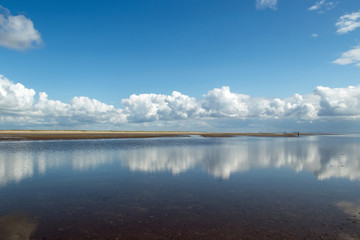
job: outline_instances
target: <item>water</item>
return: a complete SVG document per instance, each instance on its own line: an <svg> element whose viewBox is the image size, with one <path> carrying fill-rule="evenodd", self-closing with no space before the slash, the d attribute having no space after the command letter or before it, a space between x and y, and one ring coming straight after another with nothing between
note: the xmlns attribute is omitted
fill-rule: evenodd
<svg viewBox="0 0 360 240"><path fill-rule="evenodd" d="M0 239L185 239L360 239L360 135L342 136L313 136L294 138L258 138L248 137L226 138L203 138L195 137L142 139L0 142Z"/></svg>

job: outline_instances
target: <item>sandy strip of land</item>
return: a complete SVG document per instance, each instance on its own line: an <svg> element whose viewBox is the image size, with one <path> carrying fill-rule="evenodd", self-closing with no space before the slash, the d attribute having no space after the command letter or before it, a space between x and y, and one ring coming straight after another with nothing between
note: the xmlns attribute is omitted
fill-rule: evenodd
<svg viewBox="0 0 360 240"><path fill-rule="evenodd" d="M103 139L126 138L143 138L166 137L173 137L188 136L195 135L205 137L226 137L243 136L266 137L297 137L299 133L214 133L206 132L184 131L91 131L69 130L0 130L0 141L11 140L50 140L73 139ZM308 134L300 134L301 135L310 135Z"/></svg>

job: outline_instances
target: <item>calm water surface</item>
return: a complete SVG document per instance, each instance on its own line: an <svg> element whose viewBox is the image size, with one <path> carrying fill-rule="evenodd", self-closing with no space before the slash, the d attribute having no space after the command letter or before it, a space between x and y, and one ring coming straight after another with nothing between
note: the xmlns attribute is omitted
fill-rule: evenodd
<svg viewBox="0 0 360 240"><path fill-rule="evenodd" d="M0 239L141 239L338 239L360 239L360 135L355 135L341 136L314 136L294 138L253 138L249 137L227 138L209 138L193 137L144 139L41 141L0 142Z"/></svg>

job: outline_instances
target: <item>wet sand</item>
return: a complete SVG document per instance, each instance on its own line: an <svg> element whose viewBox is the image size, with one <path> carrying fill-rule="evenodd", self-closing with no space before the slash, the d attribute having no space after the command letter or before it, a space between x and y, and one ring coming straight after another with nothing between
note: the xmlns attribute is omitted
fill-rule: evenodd
<svg viewBox="0 0 360 240"><path fill-rule="evenodd" d="M129 138L143 138L166 137L178 137L189 136L193 135L205 137L227 137L242 136L265 137L298 137L298 133L231 133L227 132L223 133L207 132L183 131L91 131L69 130L0 130L0 141L15 140L48 140L77 139L106 139ZM306 134L300 133L300 135L315 135L313 134Z"/></svg>

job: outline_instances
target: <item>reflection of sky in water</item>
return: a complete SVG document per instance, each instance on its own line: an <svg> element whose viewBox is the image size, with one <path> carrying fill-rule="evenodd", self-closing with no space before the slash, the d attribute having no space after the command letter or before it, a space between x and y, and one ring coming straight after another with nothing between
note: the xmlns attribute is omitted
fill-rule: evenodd
<svg viewBox="0 0 360 240"><path fill-rule="evenodd" d="M177 138L59 141L0 142L0 240L16 235L22 239L205 239L359 239L360 225L360 194L358 181L353 181L360 177L359 154L360 145L359 136L315 136L295 138L253 138L249 137L229 138ZM315 179L329 179L319 182Z"/></svg>
<svg viewBox="0 0 360 240"><path fill-rule="evenodd" d="M30 239L31 236L35 230L37 224L33 221L21 215L7 215L5 216L0 216L0 239L5 240L25 240Z"/></svg>
<svg viewBox="0 0 360 240"><path fill-rule="evenodd" d="M18 182L35 174L45 174L49 169L67 168L83 171L96 168L102 165L110 163L115 167L127 168L132 171L155 172L167 171L176 174L182 173L192 169L199 168L215 177L227 179L232 173L248 171L257 168L290 168L297 172L302 171L312 172L318 179L345 178L352 180L360 178L360 138L355 136L315 136L311 137L291 138L208 138L204 139L200 138L128 139L114 140L80 141L0 142L0 185L5 185L10 182Z"/></svg>

